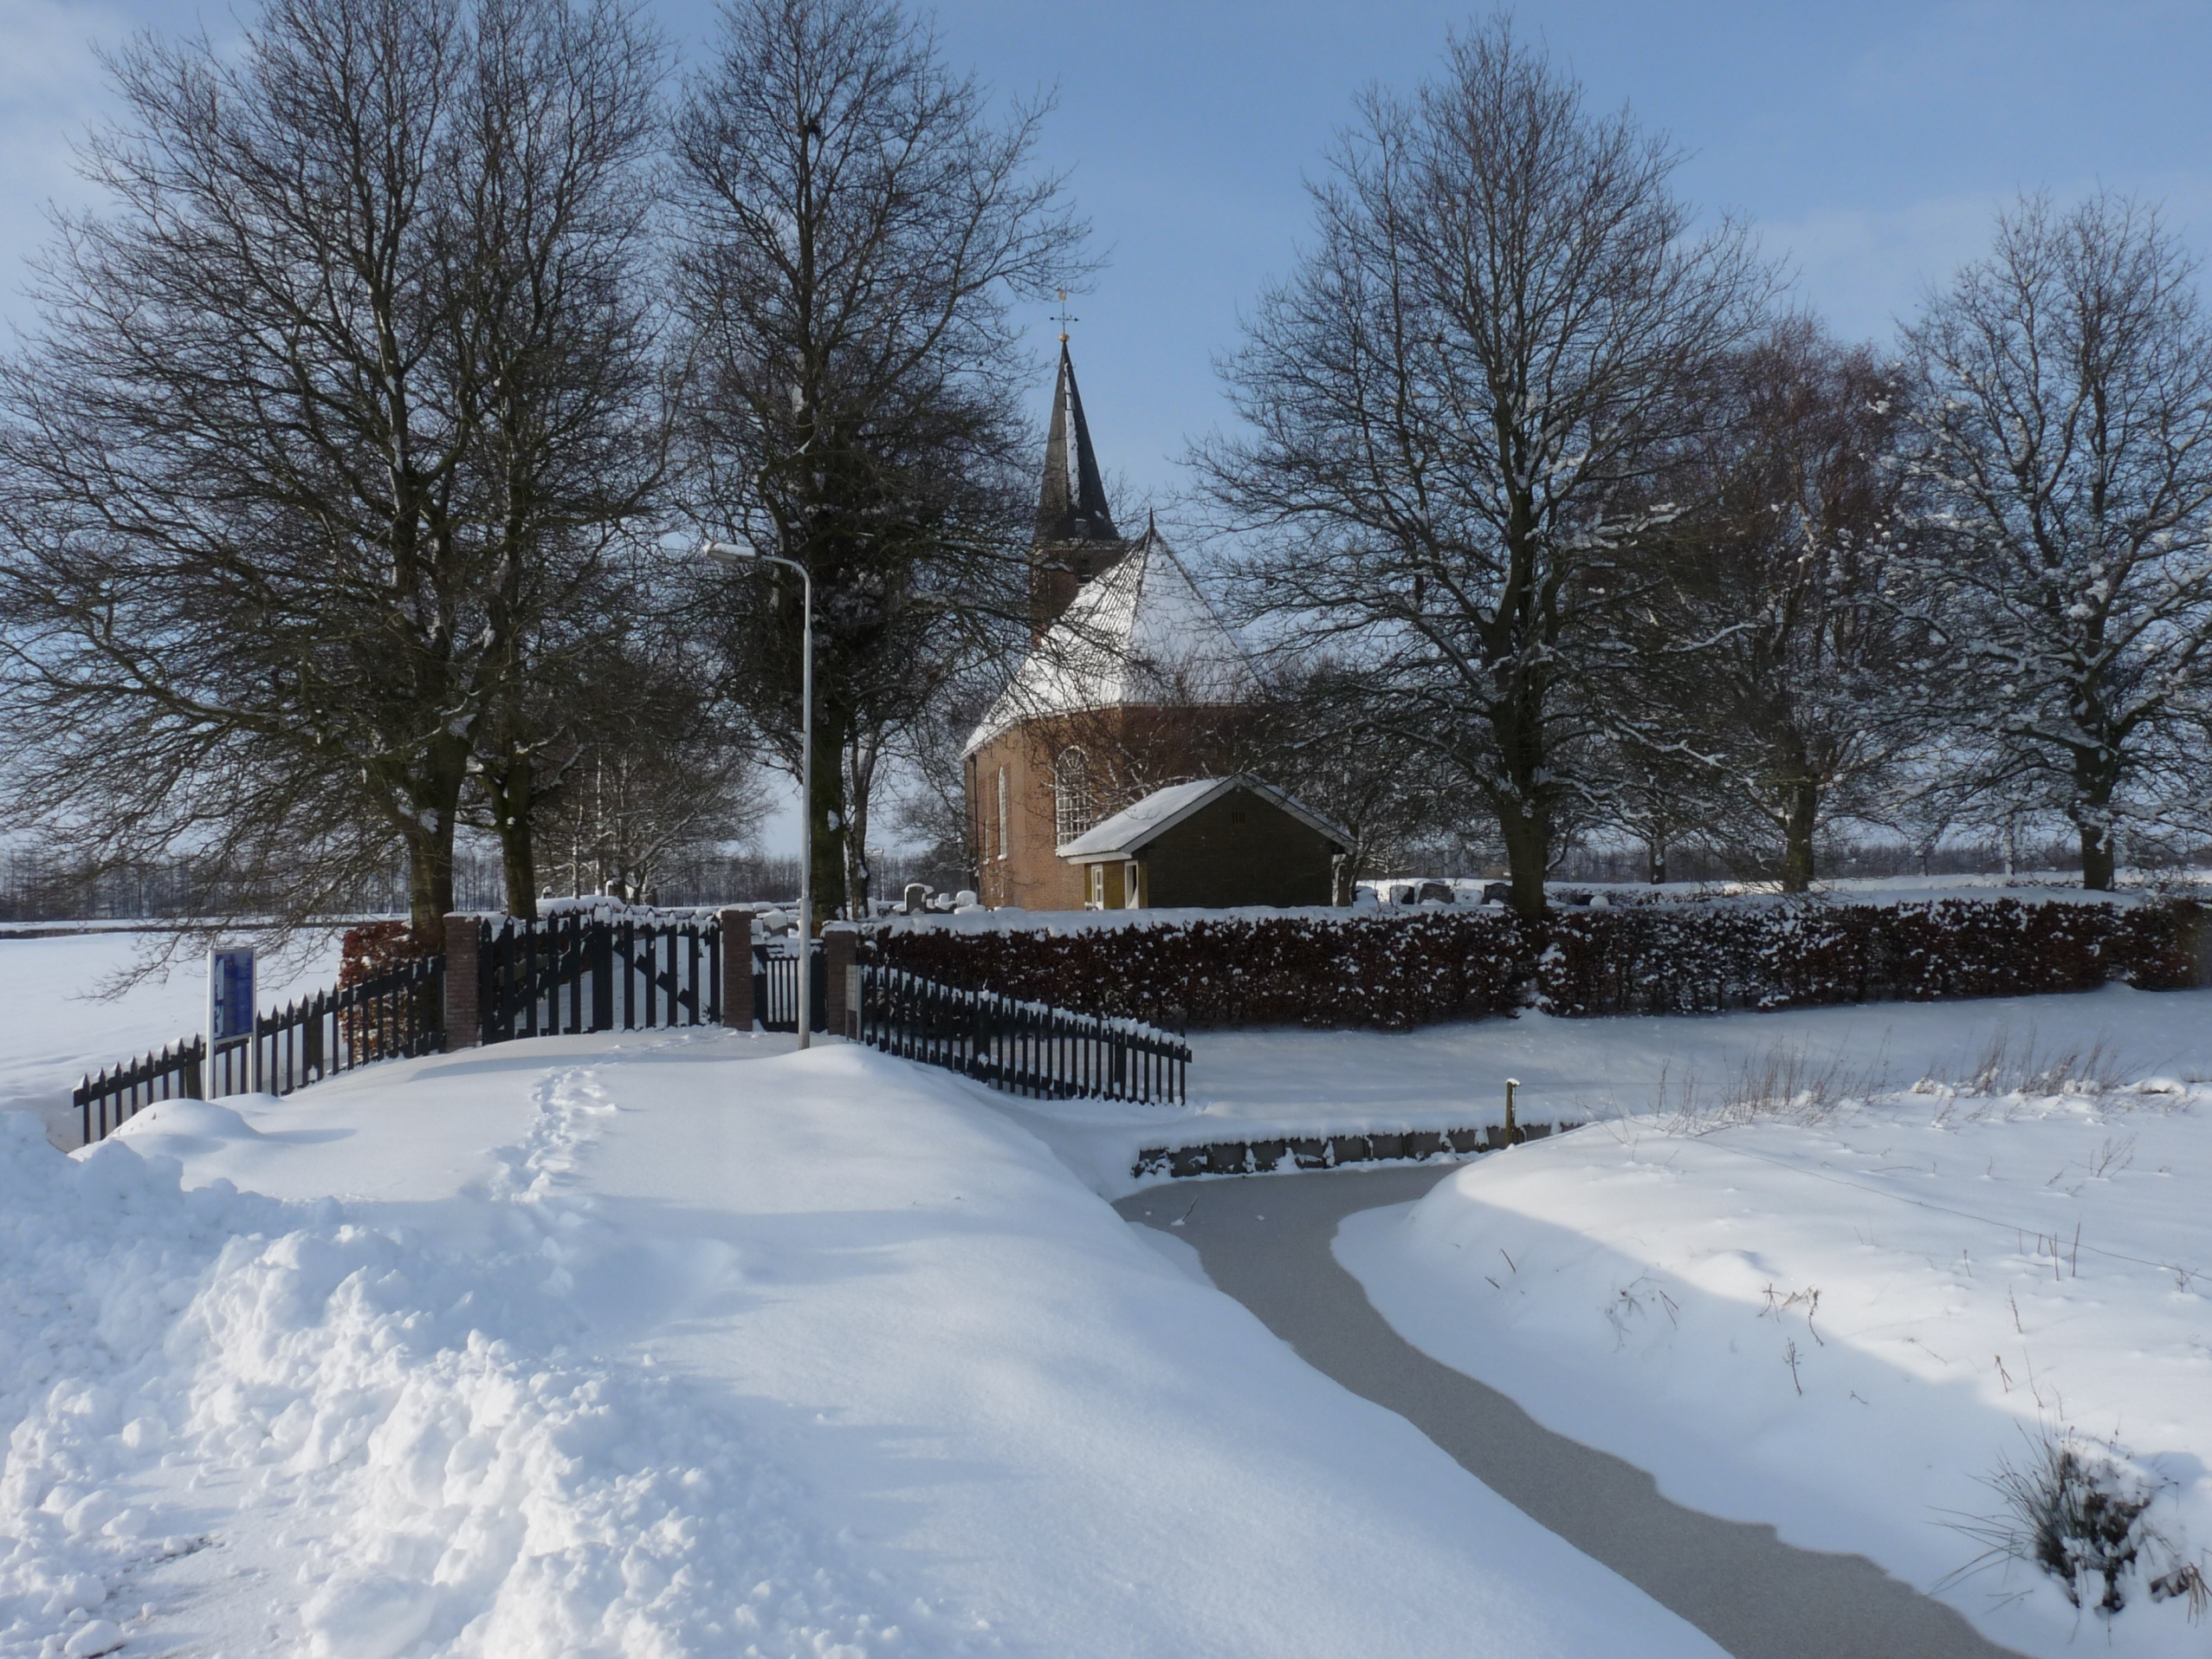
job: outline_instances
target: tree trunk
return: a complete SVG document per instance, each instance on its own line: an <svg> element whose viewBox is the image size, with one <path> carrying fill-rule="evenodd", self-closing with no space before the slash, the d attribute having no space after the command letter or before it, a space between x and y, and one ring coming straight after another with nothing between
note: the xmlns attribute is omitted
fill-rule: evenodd
<svg viewBox="0 0 2212 1659"><path fill-rule="evenodd" d="M537 885L534 854L534 817L531 802L534 781L529 760L514 757L502 769L485 768L479 775L501 845L507 914L520 918L535 920Z"/></svg>
<svg viewBox="0 0 2212 1659"><path fill-rule="evenodd" d="M534 838L527 816L520 819L502 817L500 834L508 914L527 921L536 919L536 878Z"/></svg>
<svg viewBox="0 0 2212 1659"><path fill-rule="evenodd" d="M2115 887L2117 869L2113 838L2108 826L2084 821L2079 823L2082 864L2083 887L2089 891L2109 891Z"/></svg>
<svg viewBox="0 0 2212 1659"><path fill-rule="evenodd" d="M1534 917L1545 911L1544 878L1548 866L1550 835L1548 814L1541 805L1524 803L1500 807L1500 826L1508 859L1513 908L1519 915Z"/></svg>
<svg viewBox="0 0 2212 1659"><path fill-rule="evenodd" d="M863 769L857 729L847 744L851 765L845 781L844 899L845 916L853 920L865 920L870 916L871 873L867 862L867 839L870 803L871 768Z"/></svg>
<svg viewBox="0 0 2212 1659"><path fill-rule="evenodd" d="M410 856L411 922L419 936L441 936L443 916L454 911L454 843L460 800L467 774L469 745L468 738L444 734L428 745L404 785L404 793L413 810L400 831Z"/></svg>
<svg viewBox="0 0 2212 1659"><path fill-rule="evenodd" d="M1654 885L1664 885L1668 879L1668 864L1669 843L1664 833L1654 832L1647 840L1649 882Z"/></svg>
<svg viewBox="0 0 2212 1659"><path fill-rule="evenodd" d="M2073 818L2079 833L2084 889L2108 892L2117 885L2117 842L2108 814L2111 801L2118 784L2120 768L2114 754L2117 745L2109 748L2079 748L2074 750Z"/></svg>
<svg viewBox="0 0 2212 1659"><path fill-rule="evenodd" d="M409 857L411 925L417 938L442 937L443 917L454 911L453 858L453 826L450 818L443 818L437 828L418 826L404 836Z"/></svg>
<svg viewBox="0 0 2212 1659"><path fill-rule="evenodd" d="M1808 892L1814 877L1814 835L1817 820L1820 791L1816 784L1801 781L1787 787L1788 810L1785 828L1786 838L1782 885L1786 893Z"/></svg>
<svg viewBox="0 0 2212 1659"><path fill-rule="evenodd" d="M808 936L812 936L822 923L836 917L845 887L846 874L843 755L846 722L838 711L822 706L818 699L812 747L811 901L813 915L807 919Z"/></svg>

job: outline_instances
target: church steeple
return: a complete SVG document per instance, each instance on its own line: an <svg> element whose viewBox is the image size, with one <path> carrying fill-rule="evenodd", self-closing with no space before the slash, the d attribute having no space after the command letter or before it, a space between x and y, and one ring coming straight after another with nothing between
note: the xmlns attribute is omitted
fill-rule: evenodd
<svg viewBox="0 0 2212 1659"><path fill-rule="evenodd" d="M1041 546L1054 543L1117 541L1065 340L1063 336L1037 523L1037 542Z"/></svg>
<svg viewBox="0 0 2212 1659"><path fill-rule="evenodd" d="M1031 622L1033 640L1040 639L1084 586L1125 557L1129 547L1113 523L1064 332L1031 564Z"/></svg>

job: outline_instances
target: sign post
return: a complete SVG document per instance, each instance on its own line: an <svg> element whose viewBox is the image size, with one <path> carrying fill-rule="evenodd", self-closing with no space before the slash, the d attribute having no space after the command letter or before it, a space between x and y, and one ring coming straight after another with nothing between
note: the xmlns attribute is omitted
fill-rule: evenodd
<svg viewBox="0 0 2212 1659"><path fill-rule="evenodd" d="M214 1092L217 1050L233 1047L243 1041L249 1053L249 1088L257 1093L261 1086L259 1047L253 1036L256 1008L255 955L251 948L213 948L209 952L207 1047L208 1088Z"/></svg>

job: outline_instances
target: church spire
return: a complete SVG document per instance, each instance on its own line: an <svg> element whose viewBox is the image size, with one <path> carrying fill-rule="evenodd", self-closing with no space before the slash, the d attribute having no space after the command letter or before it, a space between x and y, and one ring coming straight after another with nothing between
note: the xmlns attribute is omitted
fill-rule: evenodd
<svg viewBox="0 0 2212 1659"><path fill-rule="evenodd" d="M1080 541L1116 541L1119 538L1112 522L1066 342L1063 336L1037 523L1037 541L1041 544Z"/></svg>

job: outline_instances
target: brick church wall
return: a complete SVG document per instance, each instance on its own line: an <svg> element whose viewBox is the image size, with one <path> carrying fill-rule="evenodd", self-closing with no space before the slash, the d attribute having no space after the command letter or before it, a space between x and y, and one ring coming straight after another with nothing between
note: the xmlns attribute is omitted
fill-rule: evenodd
<svg viewBox="0 0 2212 1659"><path fill-rule="evenodd" d="M994 908L1011 905L1030 910L1081 910L1085 899L1083 874L1057 858L1051 752L1030 724L1024 724L996 736L970 756L969 802L980 862L978 894L983 903ZM1006 802L1002 835L999 781L1003 772Z"/></svg>
<svg viewBox="0 0 2212 1659"><path fill-rule="evenodd" d="M1070 746L1082 747L1090 765L1094 824L1167 783L1237 771L1236 747L1250 716L1245 710L1226 706L1128 706L1025 721L992 739L968 758L968 809L980 861L978 894L984 904L1038 910L1079 910L1089 899L1086 873L1058 859L1054 758ZM1003 768L1006 786L1006 834L1001 846L997 779ZM1265 902L1206 899L1203 903Z"/></svg>

